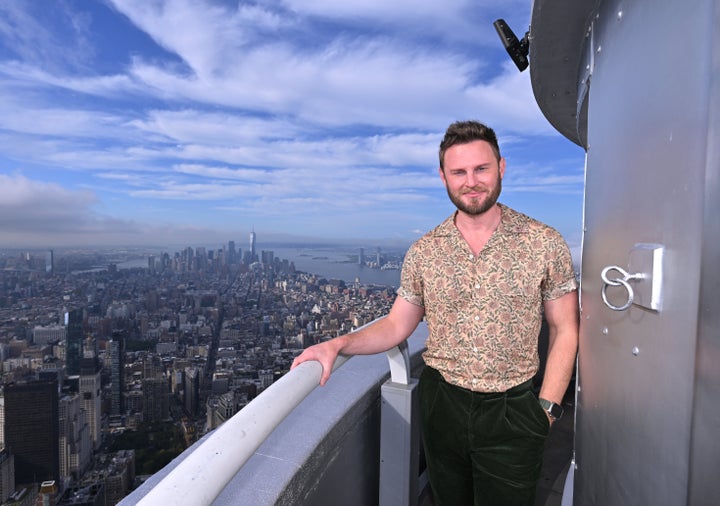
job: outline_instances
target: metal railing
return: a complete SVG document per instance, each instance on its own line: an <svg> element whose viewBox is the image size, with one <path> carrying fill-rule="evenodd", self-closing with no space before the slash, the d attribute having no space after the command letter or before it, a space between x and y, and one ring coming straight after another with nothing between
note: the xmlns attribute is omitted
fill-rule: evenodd
<svg viewBox="0 0 720 506"><path fill-rule="evenodd" d="M160 504L181 504L210 505L238 471L279 424L319 383L323 368L317 360L303 363L283 376L207 437L206 441L181 462L157 485L150 490L137 504L143 506L156 506ZM332 371L343 365L349 357L338 356Z"/></svg>
<svg viewBox="0 0 720 506"><path fill-rule="evenodd" d="M316 360L303 363L283 376L226 422L209 434L201 444L178 464L157 484L135 503L142 506L155 506L159 504L181 504L210 505L281 422L318 386L322 372L322 366ZM407 342L405 342L387 352L391 373L389 384L396 384L402 387L411 383L410 372L410 361ZM350 357L340 355L335 361L333 372L342 366Z"/></svg>

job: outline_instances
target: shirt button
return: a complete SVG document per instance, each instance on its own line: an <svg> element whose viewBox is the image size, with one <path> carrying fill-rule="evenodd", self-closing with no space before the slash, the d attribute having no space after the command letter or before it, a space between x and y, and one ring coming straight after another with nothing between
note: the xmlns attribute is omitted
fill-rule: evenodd
<svg viewBox="0 0 720 506"><path fill-rule="evenodd" d="M480 288L480 284L478 282L476 285L475 283L475 288L478 289Z"/></svg>
<svg viewBox="0 0 720 506"><path fill-rule="evenodd" d="M474 318L477 322L480 318L479 316L475 316Z"/></svg>
<svg viewBox="0 0 720 506"><path fill-rule="evenodd" d="M472 383L474 386L477 382L477 379L475 378L472 379Z"/></svg>
<svg viewBox="0 0 720 506"><path fill-rule="evenodd" d="M474 347L473 350L473 352L477 353L478 352L478 348L476 347Z"/></svg>
<svg viewBox="0 0 720 506"><path fill-rule="evenodd" d="M469 260L473 260L474 259L474 255L472 254L471 253L468 257Z"/></svg>

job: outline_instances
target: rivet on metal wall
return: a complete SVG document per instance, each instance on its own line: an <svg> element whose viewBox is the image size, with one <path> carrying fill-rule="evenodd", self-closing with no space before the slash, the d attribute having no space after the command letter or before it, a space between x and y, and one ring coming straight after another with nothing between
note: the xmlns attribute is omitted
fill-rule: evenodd
<svg viewBox="0 0 720 506"><path fill-rule="evenodd" d="M639 348L636 346L637 347L633 347L632 352L634 356L638 356L640 352Z"/></svg>

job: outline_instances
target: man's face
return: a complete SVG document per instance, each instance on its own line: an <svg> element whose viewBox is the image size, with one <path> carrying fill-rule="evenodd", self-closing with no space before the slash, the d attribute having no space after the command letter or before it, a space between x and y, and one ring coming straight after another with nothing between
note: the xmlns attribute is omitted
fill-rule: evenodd
<svg viewBox="0 0 720 506"><path fill-rule="evenodd" d="M470 143L456 145L446 150L444 158L444 169L440 169L440 176L446 188L450 199L460 211L473 216L482 214L494 206L500 194L505 167L505 161L503 157L498 161L490 144L484 141L474 141Z"/></svg>

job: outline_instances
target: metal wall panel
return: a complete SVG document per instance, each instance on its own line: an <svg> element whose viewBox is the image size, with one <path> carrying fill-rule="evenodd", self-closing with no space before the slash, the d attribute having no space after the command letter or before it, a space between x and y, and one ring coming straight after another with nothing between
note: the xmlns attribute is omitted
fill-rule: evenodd
<svg viewBox="0 0 720 506"><path fill-rule="evenodd" d="M714 28L713 38L710 44L712 53L709 63L709 87L706 170L705 174L703 231L699 317L698 346L695 376L696 376L690 456L690 486L688 503L694 505L720 505L720 480L717 475L720 468L720 441L717 434L720 429L720 213L720 30L720 2L715 1L709 18Z"/></svg>
<svg viewBox="0 0 720 506"><path fill-rule="evenodd" d="M718 105L711 79L717 79L713 27L716 14L713 0L675 1L667 0L627 1L603 1L592 23L591 37L586 39L592 74L588 98L588 138L585 219L581 291L581 325L576 440L575 505L681 505L707 487L692 471L711 462L719 447L714 441L697 442L692 430L699 427L693 410L700 400L708 415L718 417L710 397L717 385L717 376L696 393L696 353L704 341L716 345L717 326L706 330L707 337L697 340L705 314L698 314L701 287L707 314L717 319L718 280L701 286L701 269L716 268L704 255L706 217L716 208L706 204L705 182L709 172L717 173L717 154L708 157L709 110ZM608 266L629 267L631 251L638 244L662 244L662 309L647 309L647 293L624 311L611 310L603 301L601 272ZM623 285L606 287L608 303L619 307L628 299ZM649 280L629 280L629 285L636 289Z"/></svg>

